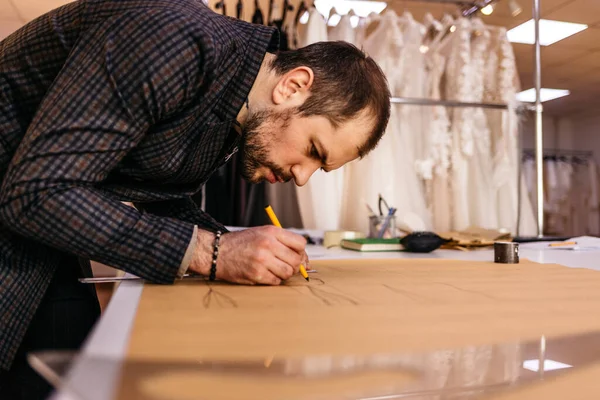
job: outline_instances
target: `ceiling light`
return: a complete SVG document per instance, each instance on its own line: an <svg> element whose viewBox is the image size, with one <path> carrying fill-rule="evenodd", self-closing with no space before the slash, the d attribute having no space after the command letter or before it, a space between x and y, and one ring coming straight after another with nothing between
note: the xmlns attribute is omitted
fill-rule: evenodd
<svg viewBox="0 0 600 400"><path fill-rule="evenodd" d="M516 0L510 0L508 4L511 15L514 17L518 16L523 11L522 8Z"/></svg>
<svg viewBox="0 0 600 400"><path fill-rule="evenodd" d="M540 44L544 46L548 46L584 30L588 28L587 25L565 22L541 19L540 22ZM514 43L533 44L535 43L535 24L533 20L530 20L508 31L508 40Z"/></svg>
<svg viewBox="0 0 600 400"><path fill-rule="evenodd" d="M334 27L338 25L341 19L341 16L337 14L335 14L331 16L327 22L327 25L331 27Z"/></svg>
<svg viewBox="0 0 600 400"><path fill-rule="evenodd" d="M567 368L573 367L570 365L547 359L549 360L544 360L544 371L549 371ZM523 368L535 372L539 372L540 360L536 359L534 360L525 360L523 363Z"/></svg>
<svg viewBox="0 0 600 400"><path fill-rule="evenodd" d="M314 0L314 6L324 18L328 18L331 9L334 7L339 14L344 15L348 13L352 9L357 16L362 17L367 17L372 12L379 14L388 6L385 2L364 0Z"/></svg>
<svg viewBox="0 0 600 400"><path fill-rule="evenodd" d="M429 51L429 47L425 45L421 45L419 49L421 53L425 54L426 53Z"/></svg>
<svg viewBox="0 0 600 400"><path fill-rule="evenodd" d="M350 17L351 25L354 28L356 28L358 25L360 21L360 17L356 15L354 15Z"/></svg>
<svg viewBox="0 0 600 400"><path fill-rule="evenodd" d="M452 25L450 28L450 32L453 33L457 30L455 29L457 29L455 25Z"/></svg>
<svg viewBox="0 0 600 400"><path fill-rule="evenodd" d="M305 11L300 18L299 21L302 24L307 24L309 19L309 12L307 11Z"/></svg>
<svg viewBox="0 0 600 400"><path fill-rule="evenodd" d="M544 102L556 99L562 97L570 95L570 90L556 89L542 88L540 94L541 102ZM517 94L517 99L522 102L530 102L532 103L536 101L536 94L535 89L532 88L521 92Z"/></svg>
<svg viewBox="0 0 600 400"><path fill-rule="evenodd" d="M488 4L488 5L484 7L480 10L482 14L487 15L485 16L491 15L494 11L494 7L492 4Z"/></svg>

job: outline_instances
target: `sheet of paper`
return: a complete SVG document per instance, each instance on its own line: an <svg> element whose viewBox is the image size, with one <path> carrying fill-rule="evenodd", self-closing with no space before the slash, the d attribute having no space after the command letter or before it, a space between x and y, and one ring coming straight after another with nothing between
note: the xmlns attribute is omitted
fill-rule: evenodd
<svg viewBox="0 0 600 400"><path fill-rule="evenodd" d="M319 271L307 282L297 275L280 287L253 287L204 282L181 282L171 286L146 286L140 303L127 358L129 362L170 363L196 363L203 360L242 361L254 362L271 358L326 357L350 356L365 356L468 346L481 346L504 341L575 333L600 328L600 272L522 261L513 265L433 259L315 260L312 265ZM178 379L170 379L167 370L144 375L139 369L124 368L120 399L143 386L154 388L147 393L164 393L168 388L160 388L160 382L169 387L178 387L178 394L196 376L180 375ZM600 395L599 379L587 380L586 375L576 382L589 393ZM240 394L231 383L214 389L222 396L227 392L231 399ZM549 390L544 399L570 398L566 392ZM365 384L373 384L385 376L356 377ZM473 360L476 372L487 362L485 354ZM205 398L185 392L176 398Z"/></svg>
<svg viewBox="0 0 600 400"><path fill-rule="evenodd" d="M580 236L571 238L563 242L552 241L536 242L526 243L520 244L520 247L524 249L547 250L553 251L560 250L590 251L600 249L600 237Z"/></svg>

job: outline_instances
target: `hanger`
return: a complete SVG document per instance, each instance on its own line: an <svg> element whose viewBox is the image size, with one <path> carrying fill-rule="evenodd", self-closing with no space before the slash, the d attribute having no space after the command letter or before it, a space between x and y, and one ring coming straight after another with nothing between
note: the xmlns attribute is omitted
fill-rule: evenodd
<svg viewBox="0 0 600 400"><path fill-rule="evenodd" d="M286 19L287 13L289 11L293 11L294 9L294 8L289 2L289 0L284 0L283 7L282 16L282 20L284 24Z"/></svg>
<svg viewBox="0 0 600 400"><path fill-rule="evenodd" d="M437 35L442 29L442 24L433 17L431 13L427 12L424 17L423 24L425 28L425 32L423 36L423 45L429 47L428 45L434 40Z"/></svg>
<svg viewBox="0 0 600 400"><path fill-rule="evenodd" d="M448 38L454 31L451 27L455 27L456 21L451 15L446 13L443 17L441 22L442 28L437 34L434 38L429 45L429 53L433 51L437 51L441 47L448 42Z"/></svg>
<svg viewBox="0 0 600 400"><path fill-rule="evenodd" d="M294 26L297 27L299 23L299 21L303 14L308 11L308 9L304 0L303 0L299 3L297 11L294 18Z"/></svg>
<svg viewBox="0 0 600 400"><path fill-rule="evenodd" d="M238 0L237 4L236 5L236 16L238 19L242 19L243 9L243 0Z"/></svg>
<svg viewBox="0 0 600 400"><path fill-rule="evenodd" d="M274 1L275 0L270 0L269 2L269 6L266 21L267 25L271 25L273 16L273 12L276 5Z"/></svg>
<svg viewBox="0 0 600 400"><path fill-rule="evenodd" d="M252 23L257 24L264 25L264 19L263 14L260 8L258 0L255 0L255 4L254 2L255 8L254 13L252 19Z"/></svg>
<svg viewBox="0 0 600 400"><path fill-rule="evenodd" d="M215 4L215 8L218 9L222 9L222 15L227 15L226 9L226 5L224 0L220 0Z"/></svg>

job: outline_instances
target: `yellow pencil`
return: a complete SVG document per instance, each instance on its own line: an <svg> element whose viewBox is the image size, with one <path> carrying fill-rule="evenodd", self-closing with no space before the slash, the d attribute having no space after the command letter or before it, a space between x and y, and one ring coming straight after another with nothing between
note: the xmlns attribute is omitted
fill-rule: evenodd
<svg viewBox="0 0 600 400"><path fill-rule="evenodd" d="M274 225L280 228L282 228L281 224L280 223L271 206L270 205L266 207L265 208L265 209L270 219L273 224ZM309 281L309 277L303 264L301 264L300 267L300 272L304 278L308 281Z"/></svg>
<svg viewBox="0 0 600 400"><path fill-rule="evenodd" d="M555 247L566 246L575 245L578 243L574 241L568 241L570 242L553 243L549 244L549 247Z"/></svg>

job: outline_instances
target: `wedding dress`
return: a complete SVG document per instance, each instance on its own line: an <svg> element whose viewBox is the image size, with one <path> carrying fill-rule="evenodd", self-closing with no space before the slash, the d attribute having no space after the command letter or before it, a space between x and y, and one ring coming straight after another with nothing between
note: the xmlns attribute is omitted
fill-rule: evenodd
<svg viewBox="0 0 600 400"><path fill-rule="evenodd" d="M378 206L377 200L380 193L390 206L398 208L399 212L406 209L406 205L400 206L402 194L400 177L406 172L399 169L397 161L402 155L395 153L397 139L395 135L397 128L397 118L393 108L387 129L378 146L362 160L355 160L347 165L346 193L347 197L342 214L343 226L347 229L358 230L367 233L369 229L367 203L375 211ZM394 67L399 63L403 44L402 33L397 24L397 15L392 11L388 11L378 20L376 29L364 41L364 51L375 60L386 75L392 94L398 81L398 74Z"/></svg>
<svg viewBox="0 0 600 400"><path fill-rule="evenodd" d="M386 131L377 147L362 160L354 161L348 165L347 200L343 215L343 225L348 229L368 231L368 212L366 204L370 205L373 210L377 210L378 194L382 195L390 206L397 208L396 219L400 222L409 215L411 219L418 220L418 226L426 226L426 221L422 221L427 215L423 194L413 165L410 161L409 149L406 135L414 135L414 132L401 132L399 121L399 106L392 104L390 119ZM391 93L397 93L401 90L402 76L400 67L404 44L403 33L398 23L398 16L392 11L387 11L380 19L376 28L364 41L364 51L375 60L386 75Z"/></svg>
<svg viewBox="0 0 600 400"><path fill-rule="evenodd" d="M494 186L499 227L508 229L514 234L518 233L522 236L533 236L537 233L534 207L536 203L535 184L535 164L533 160L525 160L523 171L519 178L519 164L521 160L519 149L519 120L515 109L516 103L516 95L519 90L516 62L512 46L508 39L506 29L498 27L488 27L491 37L491 42L485 66L486 72L484 102L508 104L509 110L485 110L491 132L492 144L493 173L492 180ZM517 228L517 219L520 214L519 225ZM519 189L521 194L519 203Z"/></svg>
<svg viewBox="0 0 600 400"><path fill-rule="evenodd" d="M487 229L499 229L497 214L496 198L492 180L493 169L491 145L491 133L484 109L476 106L469 111L469 115L472 132L472 153L468 157L468 173L469 221L471 225ZM490 34L479 19L473 19L471 23L471 50L469 66L469 101L475 103L483 102L484 95L485 69L485 59L490 43Z"/></svg>
<svg viewBox="0 0 600 400"><path fill-rule="evenodd" d="M319 169L313 174L305 185L296 189L304 229L335 230L340 229L340 215L344 193L344 175L345 167L326 173ZM300 43L304 46L328 40L327 26L324 18L316 9L312 8L309 13L309 19L304 33L301 37Z"/></svg>
<svg viewBox="0 0 600 400"><path fill-rule="evenodd" d="M450 125L449 117L447 108L442 106L426 106L422 108L421 113L424 119L421 134L421 152L416 162L416 166L419 176L423 180L426 201L431 217L432 229L437 232L448 232L451 228L451 206L449 176L451 141L449 129ZM437 52L430 52L423 59L423 66L425 73L424 89L425 93L424 97L434 100L442 100L441 82L446 66L446 58ZM429 38L423 38L419 51L422 55L428 51L430 42ZM426 15L426 31L437 24L431 15Z"/></svg>
<svg viewBox="0 0 600 400"><path fill-rule="evenodd" d="M450 110L451 120L451 165L450 169L451 203L451 214L452 230L463 230L469 227L471 223L469 210L471 206L468 194L468 158L473 155L473 127L469 114L472 110L465 108L457 107ZM470 23L466 18L460 18L454 22L455 31L451 32L438 49L433 51L441 51L443 56L447 52L447 64L445 76L445 99L465 102L470 100L469 86L471 49L470 32L471 34Z"/></svg>

